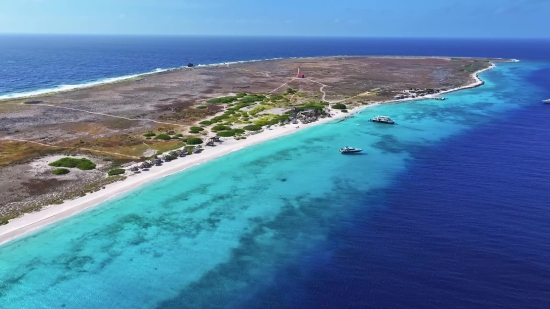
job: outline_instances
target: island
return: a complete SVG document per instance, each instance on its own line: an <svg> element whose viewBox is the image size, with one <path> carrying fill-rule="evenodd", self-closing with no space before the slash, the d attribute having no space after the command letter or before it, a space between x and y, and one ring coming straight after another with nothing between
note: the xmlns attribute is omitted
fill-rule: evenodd
<svg viewBox="0 0 550 309"><path fill-rule="evenodd" d="M150 74L119 82L32 97L0 101L0 224L13 225L9 228L0 227L0 242L100 203L124 191L242 148L338 118L344 119L354 112L380 103L424 99L443 100L442 94L483 84L476 74L493 67L493 63L504 60L494 59L423 57L326 57L257 61L204 66L195 65L156 74Z"/></svg>

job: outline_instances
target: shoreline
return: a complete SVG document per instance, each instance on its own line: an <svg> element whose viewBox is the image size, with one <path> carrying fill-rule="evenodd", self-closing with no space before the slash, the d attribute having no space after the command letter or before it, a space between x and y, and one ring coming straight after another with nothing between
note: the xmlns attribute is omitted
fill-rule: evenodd
<svg viewBox="0 0 550 309"><path fill-rule="evenodd" d="M495 68L495 64L491 62L491 66L472 73L473 82L464 86L455 88L436 94L422 97L383 101L359 107L345 113L335 110L331 110L337 114L330 118L323 118L313 123L294 125L277 126L270 130L265 130L261 133L249 136L246 140L238 140L230 139L215 147L205 146L202 153L193 155L166 163L159 167L154 167L148 171L144 171L138 174L130 175L127 179L107 185L104 189L73 200L68 200L60 204L47 206L39 211L25 214L20 217L10 220L8 224L0 226L0 245L17 239L30 233L94 207L127 192L141 187L146 184L186 170L194 166L206 163L223 156L264 142L282 137L317 125L329 123L342 118L356 114L368 108L387 103L395 103L431 99L443 94L478 87L485 83L479 78L479 74Z"/></svg>
<svg viewBox="0 0 550 309"><path fill-rule="evenodd" d="M164 69L158 68L152 71L141 73L131 74L115 77L104 78L93 81L79 83L72 85L59 85L52 88L39 89L20 93L11 93L0 95L0 103L6 101L28 99L44 96L48 96L101 86L127 82L130 82L135 79L164 73L197 68L204 68L256 62L292 59L318 59L340 57L350 58L355 57L382 58L409 59L422 59L426 58L439 59L449 59L453 58L470 59L478 59L475 57L462 57L440 56L393 56L389 55L385 56L361 56L339 55L333 56L294 57L286 58L270 58L254 60L224 62L208 64L199 64L190 68L186 66L177 67ZM510 62L520 62L516 59L492 58L487 58L495 61Z"/></svg>

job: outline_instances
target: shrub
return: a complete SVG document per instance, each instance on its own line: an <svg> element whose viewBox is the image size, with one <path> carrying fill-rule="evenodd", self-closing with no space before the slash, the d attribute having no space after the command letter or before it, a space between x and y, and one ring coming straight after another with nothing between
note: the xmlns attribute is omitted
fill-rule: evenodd
<svg viewBox="0 0 550 309"><path fill-rule="evenodd" d="M260 112L267 110L272 108L272 107L264 105L260 105L255 107L247 113L250 114L248 115L254 116Z"/></svg>
<svg viewBox="0 0 550 309"><path fill-rule="evenodd" d="M192 137L194 138L191 138L187 139L187 144L192 145L196 145L204 143L202 142L204 141L200 138Z"/></svg>
<svg viewBox="0 0 550 309"><path fill-rule="evenodd" d="M228 131L223 131L217 132L217 136L222 137L230 137L235 135L236 134L234 130L230 130Z"/></svg>
<svg viewBox="0 0 550 309"><path fill-rule="evenodd" d="M257 125L250 125L243 127L244 130L251 131L256 131L261 130L262 127Z"/></svg>
<svg viewBox="0 0 550 309"><path fill-rule="evenodd" d="M241 98L247 96L247 93L239 93L235 96L238 98Z"/></svg>
<svg viewBox="0 0 550 309"><path fill-rule="evenodd" d="M174 135L173 139L174 138L179 139L177 138L181 138L184 136L181 134L178 134Z"/></svg>
<svg viewBox="0 0 550 309"><path fill-rule="evenodd" d="M203 131L204 129L205 128L194 126L189 129L193 130L198 131Z"/></svg>
<svg viewBox="0 0 550 309"><path fill-rule="evenodd" d="M195 108L199 109L205 109L208 107L205 105L200 105Z"/></svg>
<svg viewBox="0 0 550 309"><path fill-rule="evenodd" d="M198 124L202 125L207 126L212 124L212 122L207 120L205 121L203 121Z"/></svg>
<svg viewBox="0 0 550 309"><path fill-rule="evenodd" d="M81 170L91 170L96 168L96 165L91 161L87 159L83 158L81 159L65 157L49 164L50 166L59 167L71 168L75 168L75 167Z"/></svg>
<svg viewBox="0 0 550 309"><path fill-rule="evenodd" d="M248 95L240 99L240 102L243 103L253 103L259 101L261 101L266 98L265 96L261 95Z"/></svg>
<svg viewBox="0 0 550 309"><path fill-rule="evenodd" d="M332 106L333 109L338 109L342 110L347 109L346 105L341 103L337 103L333 105Z"/></svg>
<svg viewBox="0 0 550 309"><path fill-rule="evenodd" d="M242 129L231 129L233 130L229 130L217 132L217 136L222 137L229 137L242 134L246 131Z"/></svg>
<svg viewBox="0 0 550 309"><path fill-rule="evenodd" d="M125 173L125 170L123 169L113 169L108 172L108 175L111 176L120 175Z"/></svg>
<svg viewBox="0 0 550 309"><path fill-rule="evenodd" d="M142 135L145 137L153 137L157 135L153 132L151 131L148 132Z"/></svg>
<svg viewBox="0 0 550 309"><path fill-rule="evenodd" d="M220 131L231 130L231 127L230 127L226 125L217 125L213 127L212 127L211 131L214 132Z"/></svg>
<svg viewBox="0 0 550 309"><path fill-rule="evenodd" d="M162 134L158 134L155 138L155 139L166 140L170 140L171 138L168 134L164 134L164 133Z"/></svg>
<svg viewBox="0 0 550 309"><path fill-rule="evenodd" d="M341 112L344 113L348 113L348 110L346 109L342 109Z"/></svg>
<svg viewBox="0 0 550 309"><path fill-rule="evenodd" d="M208 103L217 104L225 104L233 102L239 99L235 96L230 96L226 97L214 98L207 101Z"/></svg>
<svg viewBox="0 0 550 309"><path fill-rule="evenodd" d="M70 170L69 170L65 168L58 168L51 171L52 174L57 175L64 175L70 173Z"/></svg>

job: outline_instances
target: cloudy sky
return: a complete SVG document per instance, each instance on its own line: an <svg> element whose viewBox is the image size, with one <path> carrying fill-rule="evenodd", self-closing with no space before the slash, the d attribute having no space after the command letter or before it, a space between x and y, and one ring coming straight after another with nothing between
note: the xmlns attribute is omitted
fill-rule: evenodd
<svg viewBox="0 0 550 309"><path fill-rule="evenodd" d="M0 0L0 33L51 33L92 34L234 35L360 36L371 37L512 37L517 38L550 37L550 0L328 0L282 0L276 1L254 0Z"/></svg>

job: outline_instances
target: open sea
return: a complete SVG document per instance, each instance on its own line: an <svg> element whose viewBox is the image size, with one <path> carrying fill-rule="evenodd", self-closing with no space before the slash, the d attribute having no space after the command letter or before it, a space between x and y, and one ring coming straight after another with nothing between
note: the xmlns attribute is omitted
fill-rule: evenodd
<svg viewBox="0 0 550 309"><path fill-rule="evenodd" d="M498 63L496 69L480 74L486 85L446 95L447 101L428 100L378 106L367 109L347 121L324 124L233 153L131 191L90 210L0 247L0 308L363 308L550 308L550 159L550 105L541 102L550 98L550 40L474 40L170 37L19 36L0 36L0 97L6 98L51 89L69 89L81 85L186 65L280 58L338 55L469 56L516 58L521 62ZM393 126L371 124L367 120L377 114L390 115L398 124ZM362 155L342 156L336 151L345 144L365 149Z"/></svg>

